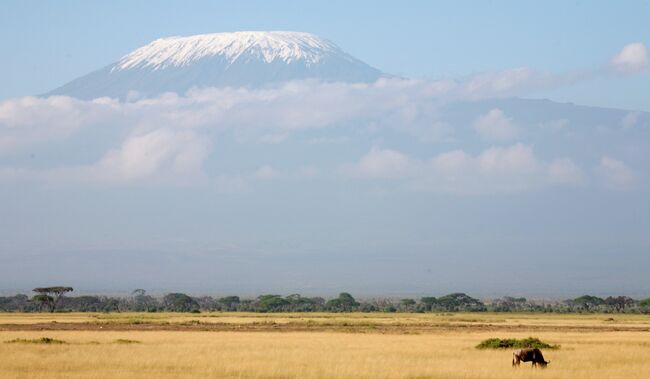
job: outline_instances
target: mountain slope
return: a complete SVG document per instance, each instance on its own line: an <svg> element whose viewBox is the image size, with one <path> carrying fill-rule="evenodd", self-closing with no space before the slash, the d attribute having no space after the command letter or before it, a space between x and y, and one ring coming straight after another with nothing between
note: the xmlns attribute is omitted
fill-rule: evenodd
<svg viewBox="0 0 650 379"><path fill-rule="evenodd" d="M286 32L235 32L198 35L186 37L174 37L159 39L128 54L115 63L72 81L52 91L46 95L65 95L86 99L104 96L124 98L133 90L146 96L169 91L182 93L193 87L259 87L292 80L315 79L330 82L372 82L382 76L381 72L346 53L333 43L308 33Z"/></svg>

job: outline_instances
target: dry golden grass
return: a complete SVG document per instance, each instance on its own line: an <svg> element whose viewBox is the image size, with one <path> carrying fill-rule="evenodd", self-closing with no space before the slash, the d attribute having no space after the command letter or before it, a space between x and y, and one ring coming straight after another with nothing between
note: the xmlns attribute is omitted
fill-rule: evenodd
<svg viewBox="0 0 650 379"><path fill-rule="evenodd" d="M596 315L587 316L475 315L332 315L322 314L313 316L336 320L359 320L402 323L429 317L460 319L500 320L513 325L512 331L488 332L462 329L419 334L394 334L323 332L253 332L150 331L0 331L0 378L301 378L604 378L650 378L650 331L611 332L597 328L610 316ZM551 363L545 370L531 368L529 364L517 369L511 368L511 351L481 351L474 348L481 340L492 337L527 337L532 334L547 342L561 345L561 349L544 352ZM528 332L523 324L549 323L595 325L593 332ZM2 343L13 339L36 339L48 337L69 342L61 345ZM629 316L615 317L623 322L638 324L648 323L648 317ZM253 315L267 320L291 318L295 315ZM159 315L158 322L187 316L191 319L198 315ZM77 317L77 315L39 315L49 320ZM32 319L33 315L11 315L16 319L25 318ZM248 319L250 315L224 315L230 317ZM118 339L136 341L140 343L116 343ZM1 315L0 323L6 323L9 316ZM131 318L147 315L127 315Z"/></svg>
<svg viewBox="0 0 650 379"><path fill-rule="evenodd" d="M502 313L342 313L259 313L209 312L197 314L183 313L127 313L32 313L28 314L14 313L0 313L0 324L29 324L54 322L61 323L110 324L127 324L131 323L154 324L179 324L195 322L208 324L217 323L243 325L257 323L329 325L396 325L400 326L437 325L459 326L475 324L488 324L506 327L545 327L561 329L567 327L581 327L609 329L619 326L629 328L650 329L650 316L626 314L615 315L607 314L524 314Z"/></svg>

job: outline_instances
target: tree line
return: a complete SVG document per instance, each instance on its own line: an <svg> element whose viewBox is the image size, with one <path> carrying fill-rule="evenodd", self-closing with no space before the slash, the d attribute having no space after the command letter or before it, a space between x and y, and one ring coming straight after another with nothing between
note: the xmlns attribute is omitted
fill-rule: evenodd
<svg viewBox="0 0 650 379"><path fill-rule="evenodd" d="M117 297L105 296L63 296L74 290L70 287L35 287L33 297L23 294L0 297L0 311L7 312L190 312L212 311L233 312L424 312L524 312L551 313L639 313L650 314L650 298L638 300L625 296L609 297L603 298L590 295L559 301L539 301L529 300L523 297L505 297L483 301L462 293L454 293L438 297L430 297L395 299L371 299L357 300L348 292L340 293L336 298L308 297L297 294L285 296L273 294L266 294L253 298L241 298L235 295L220 297L203 296L195 297L182 293L170 293L160 297L151 296L142 289L134 290L130 296Z"/></svg>

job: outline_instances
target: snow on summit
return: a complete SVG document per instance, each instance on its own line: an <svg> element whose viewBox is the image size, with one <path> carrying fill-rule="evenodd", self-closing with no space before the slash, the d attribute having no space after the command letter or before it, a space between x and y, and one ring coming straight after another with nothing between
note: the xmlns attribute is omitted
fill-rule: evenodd
<svg viewBox="0 0 650 379"><path fill-rule="evenodd" d="M373 82L383 76L381 72L345 52L334 43L309 33L281 31L244 31L240 32L206 34L182 37L178 36L158 39L125 55L115 63L72 81L52 91L47 95L64 95L87 99L105 96L123 98L134 92L146 96L151 96L164 92L183 93L194 87L260 87L295 80L314 79L329 82Z"/></svg>
<svg viewBox="0 0 650 379"><path fill-rule="evenodd" d="M330 42L308 33L290 32L236 32L232 33L219 33L198 35L186 37L172 37L159 39L124 56L112 70L120 70L138 67L148 67L156 69L174 66L184 66L201 59L212 56L222 56L231 63L242 57L253 57L261 59L268 63L278 60L288 63L301 60L309 64L317 63L327 54L341 54L340 49Z"/></svg>

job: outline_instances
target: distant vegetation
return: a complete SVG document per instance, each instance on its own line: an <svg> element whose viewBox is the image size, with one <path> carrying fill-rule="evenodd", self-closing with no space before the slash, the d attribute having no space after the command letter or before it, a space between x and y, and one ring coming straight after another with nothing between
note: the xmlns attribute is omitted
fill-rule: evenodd
<svg viewBox="0 0 650 379"><path fill-rule="evenodd" d="M553 345L543 342L537 338L530 337L523 339L509 339L491 338L483 341L475 347L478 349L495 349L518 348L528 348L551 349L558 349L560 345Z"/></svg>
<svg viewBox="0 0 650 379"><path fill-rule="evenodd" d="M118 339L114 341L114 343L119 344L136 344L141 343L140 341L127 339Z"/></svg>
<svg viewBox="0 0 650 379"><path fill-rule="evenodd" d="M531 301L522 297L506 297L484 301L472 297L463 293L454 293L439 297L428 296L417 299L373 299L357 300L351 294L344 292L335 298L307 297L297 294L285 296L274 294L266 294L253 298L243 298L233 295L215 298L210 296L195 297L182 293L170 293L162 297L155 297L147 294L145 290L139 289L132 292L131 296L120 297L98 296L62 296L67 292L73 291L71 287L44 287L35 289L36 295L31 298L23 294L12 296L0 297L0 312L40 312L45 311L74 312L192 312L211 311L234 312L424 312L524 312L547 313L639 313L650 314L650 299L637 300L624 296L602 298L588 295L562 301Z"/></svg>
<svg viewBox="0 0 650 379"><path fill-rule="evenodd" d="M41 337L43 338L33 339L12 339L14 340L5 341L5 343L11 343L32 344L66 344L67 342L60 340L47 337Z"/></svg>
<svg viewBox="0 0 650 379"><path fill-rule="evenodd" d="M36 288L32 291L38 293L31 299L39 304L41 311L44 307L51 312L55 311L57 306L63 297L65 293L74 291L72 287L57 286L53 287L48 287Z"/></svg>

